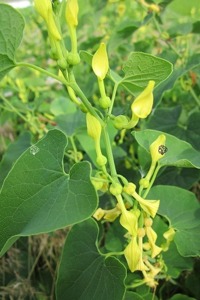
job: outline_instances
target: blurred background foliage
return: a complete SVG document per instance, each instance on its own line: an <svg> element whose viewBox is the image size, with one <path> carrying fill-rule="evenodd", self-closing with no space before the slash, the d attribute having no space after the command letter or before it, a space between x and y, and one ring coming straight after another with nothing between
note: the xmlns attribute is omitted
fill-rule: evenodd
<svg viewBox="0 0 200 300"><path fill-rule="evenodd" d="M98 98L98 88L94 74L91 70L89 53L93 54L102 40L107 43L110 65L111 69L123 76L122 66L132 51L144 52L158 56L171 62L174 66L174 72L167 80L155 89L155 98L154 109L147 121L141 121L136 129L156 129L176 136L190 143L196 149L200 151L200 23L200 0L156 0L152 1L112 0L87 0L79 2L80 8L78 32L78 42L82 60L80 64L75 68L75 73L78 83L94 105ZM69 100L66 90L62 85L53 79L40 74L36 71L28 69L14 68L0 83L0 183L1 185L12 164L17 158L31 143L44 135L49 129L57 127L63 130L71 139L66 150L65 165L67 171L74 162L73 149L74 139L80 154L80 159L88 159L87 153L84 142L84 117ZM0 261L0 298L5 299L54 299L55 273L67 230L63 230L50 234L20 239ZM25 61L57 73L56 63L52 59L45 24L31 6L21 10L26 22L26 26L22 43L17 53L17 61ZM200 272L200 261L191 259L186 272L184 267L185 261L180 262L172 278L162 279L158 291L159 299L174 299L173 295L181 293L200 300L199 276ZM140 158L143 154L130 132L118 131L111 129L111 133L117 168L128 179L138 181L143 167ZM200 170L169 167L159 174L155 184L174 185L192 190L200 200ZM130 108L134 95L120 86L117 96L114 113L130 115ZM61 26L66 45L70 46L70 41L63 15L61 17ZM112 91L113 85L108 76L105 83L109 95ZM142 294L144 299L150 299L145 296L148 290L140 288L137 292ZM151 4L158 5L159 11L153 10ZM101 201L106 201L106 196L102 194ZM57 0L53 2L56 10ZM171 264L178 259L175 257Z"/></svg>

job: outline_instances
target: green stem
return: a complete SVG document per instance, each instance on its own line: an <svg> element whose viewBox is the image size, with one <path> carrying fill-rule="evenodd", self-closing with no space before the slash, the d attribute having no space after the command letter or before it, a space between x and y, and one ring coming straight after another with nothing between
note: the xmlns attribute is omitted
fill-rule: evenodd
<svg viewBox="0 0 200 300"><path fill-rule="evenodd" d="M106 258L112 256L116 255L114 256L120 256L124 254L124 251L120 251L122 252L110 252L106 254L102 254L105 255Z"/></svg>
<svg viewBox="0 0 200 300"><path fill-rule="evenodd" d="M200 100L197 96L192 87L190 90L190 92L191 94L199 107L200 107Z"/></svg>
<svg viewBox="0 0 200 300"><path fill-rule="evenodd" d="M154 172L149 185L144 194L143 197L145 199L149 192L154 182L159 171L161 167L159 164L158 164Z"/></svg>
<svg viewBox="0 0 200 300"><path fill-rule="evenodd" d="M108 115L111 115L114 103L115 99L118 86L118 83L115 83L113 91L111 100L111 104L109 108Z"/></svg>
<svg viewBox="0 0 200 300"><path fill-rule="evenodd" d="M98 119L98 120L102 126L103 127L105 126L104 122L99 116L96 112L94 108L89 101L78 85L74 80L73 82L69 82L71 83L69 84L72 89L73 89L77 96L79 96L85 106L89 112L91 114Z"/></svg>
<svg viewBox="0 0 200 300"><path fill-rule="evenodd" d="M166 44L176 53L179 58L182 58L182 56L177 50L169 41L165 40ZM155 16L154 14L153 21L156 28L160 34L160 35L162 34L162 30L161 30L159 25L156 19L155 20Z"/></svg>
<svg viewBox="0 0 200 300"><path fill-rule="evenodd" d="M25 67L33 69L40 72L41 73L42 73L59 81L66 85L68 85L68 83L65 79L50 72L44 69L32 64L23 62L16 63L16 66L19 67Z"/></svg>
<svg viewBox="0 0 200 300"><path fill-rule="evenodd" d="M104 82L103 80L98 78L99 91L100 91L101 98L105 98L106 97L106 93L105 89Z"/></svg>
<svg viewBox="0 0 200 300"><path fill-rule="evenodd" d="M102 130L103 130L104 141L105 143L106 150L108 161L110 168L111 176L115 178L116 178L117 182L118 181L116 168L115 165L112 149L110 141L110 138L108 132L106 128L106 126L104 126Z"/></svg>

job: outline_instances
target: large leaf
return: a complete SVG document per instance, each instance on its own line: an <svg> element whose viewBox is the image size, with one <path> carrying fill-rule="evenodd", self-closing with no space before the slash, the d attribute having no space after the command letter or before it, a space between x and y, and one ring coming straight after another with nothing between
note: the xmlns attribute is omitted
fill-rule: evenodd
<svg viewBox="0 0 200 300"><path fill-rule="evenodd" d="M148 197L154 199L160 199L160 205L158 213L163 216L168 220L170 224L176 231L175 237L175 241L177 248L179 252L182 256L196 256L200 255L200 241L199 237L200 227L200 207L198 202L194 194L190 192L177 187L167 186L156 186L150 190Z"/></svg>
<svg viewBox="0 0 200 300"><path fill-rule="evenodd" d="M2 187L0 195L0 230L1 234L0 239L0 246L2 255L19 236L24 236L52 231L84 220L92 215L97 205L97 195L90 181L90 165L86 162L79 163L74 165L68 174L64 173L62 160L67 141L65 136L60 130L52 130L41 140L37 144L32 146L24 152L16 162L6 178Z"/></svg>
<svg viewBox="0 0 200 300"><path fill-rule="evenodd" d="M180 105L175 107L165 108L158 108L154 110L154 112L149 119L147 124L147 128L159 130L173 135L188 142L195 148L200 151L200 112L195 112L191 114L190 115L188 119L186 124L184 124L184 127L179 125L179 117L180 119L182 109Z"/></svg>
<svg viewBox="0 0 200 300"><path fill-rule="evenodd" d="M125 292L125 287L124 282L126 275L125 267L114 257L108 257L101 255L97 246L98 231L98 227L96 223L93 219L90 219L74 226L73 226L68 236L64 247L57 280L57 300L63 300L63 295L67 295L67 299L75 299L84 300L89 299L102 300L106 299L113 300L121 300Z"/></svg>
<svg viewBox="0 0 200 300"><path fill-rule="evenodd" d="M0 3L0 79L2 79L6 74L8 72L15 66L15 52L18 47L19 46L22 39L24 26L24 20L20 13L16 10L10 6L5 4Z"/></svg>
<svg viewBox="0 0 200 300"><path fill-rule="evenodd" d="M166 137L166 145L168 149L167 153L159 160L160 165L163 166L167 166L188 167L194 167L200 169L200 152L194 149L190 144L175 137L169 134L165 133ZM144 130L142 131L135 131L133 134L135 137L139 145L144 148L147 152L149 152L149 148L152 142L155 141L160 134L164 133L159 131L153 130Z"/></svg>
<svg viewBox="0 0 200 300"><path fill-rule="evenodd" d="M4 180L11 168L14 163L21 154L29 147L30 147L31 142L30 139L31 137L29 132L26 132L19 136L19 137L15 142L10 144L2 159L0 163L0 189Z"/></svg>
<svg viewBox="0 0 200 300"><path fill-rule="evenodd" d="M123 70L125 74L125 76L122 81L122 84L130 90L131 84L133 90L135 86L136 92L138 89L138 87L143 88L148 84L149 80L154 80L157 85L168 78L172 72L172 65L170 62L158 57L148 54L140 52L132 52L127 60L123 66Z"/></svg>

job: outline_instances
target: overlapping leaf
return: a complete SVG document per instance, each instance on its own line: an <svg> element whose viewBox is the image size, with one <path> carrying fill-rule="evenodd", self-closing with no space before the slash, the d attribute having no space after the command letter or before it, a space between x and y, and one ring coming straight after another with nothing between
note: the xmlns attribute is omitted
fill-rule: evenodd
<svg viewBox="0 0 200 300"><path fill-rule="evenodd" d="M124 282L126 275L125 267L114 257L108 257L101 255L97 246L98 230L96 222L92 219L89 219L79 224L73 226L68 236L64 247L58 275L57 288L57 300L63 300L63 295L67 295L67 299L78 299L83 300L88 299L105 300L103 299L116 300L121 300L125 292L125 287Z"/></svg>
<svg viewBox="0 0 200 300"><path fill-rule="evenodd" d="M168 219L170 224L176 231L175 237L175 241L177 248L179 252L182 256L196 256L200 255L200 241L199 237L200 227L200 207L198 202L194 194L186 190L177 187L169 186L154 186L151 190L147 197L154 199L160 199L160 205L158 213Z"/></svg>
<svg viewBox="0 0 200 300"><path fill-rule="evenodd" d="M63 156L67 141L65 136L60 130L52 130L41 140L37 144L32 146L23 153L14 165L5 180L0 193L0 250L2 255L19 236L24 236L52 231L63 227L83 221L92 215L97 205L97 195L90 181L90 165L86 162L79 163L74 165L67 175L63 169Z"/></svg>
<svg viewBox="0 0 200 300"><path fill-rule="evenodd" d="M200 169L200 152L194 149L190 144L171 135L165 133L166 137L166 145L168 149L167 153L159 160L160 165L163 166L167 166L188 167L194 167ZM160 134L164 134L162 132L154 130L145 130L136 132L133 133L139 145L144 148L147 152L149 152L149 148L152 142L155 141Z"/></svg>
<svg viewBox="0 0 200 300"><path fill-rule="evenodd" d="M19 46L22 39L24 26L24 20L20 13L16 10L10 6L5 4L0 3L0 81L15 65L15 52L18 47Z"/></svg>

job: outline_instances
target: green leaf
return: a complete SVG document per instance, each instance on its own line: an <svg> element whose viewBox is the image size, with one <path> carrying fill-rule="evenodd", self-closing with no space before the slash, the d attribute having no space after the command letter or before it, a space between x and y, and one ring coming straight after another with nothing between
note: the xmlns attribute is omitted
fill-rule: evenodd
<svg viewBox="0 0 200 300"><path fill-rule="evenodd" d="M8 56L0 53L0 81L12 68L16 67L15 66L14 62L10 59L9 58ZM0 8L1 10L1 5ZM1 48L0 50L1 52Z"/></svg>
<svg viewBox="0 0 200 300"><path fill-rule="evenodd" d="M129 292L126 292L124 300L134 300L132 299L137 300L144 300L144 298L138 294L137 293L128 291Z"/></svg>
<svg viewBox="0 0 200 300"><path fill-rule="evenodd" d="M125 76L122 82L123 85L127 83L132 84L136 86L136 88L140 87L144 87L148 85L149 80L154 80L156 84L157 85L168 78L172 72L172 64L169 62L161 58L148 54L140 52L132 52L129 57L128 59L123 66L123 70L125 74Z"/></svg>
<svg viewBox="0 0 200 300"><path fill-rule="evenodd" d="M97 205L97 195L90 181L90 165L86 162L79 163L74 165L68 174L64 173L62 160L67 141L65 136L61 131L55 130L51 130L44 138L24 152L16 162L6 178L2 187L0 195L0 229L1 233L0 242L1 255L7 250L19 236L26 236L56 230L63 227L83 221L93 214Z"/></svg>
<svg viewBox="0 0 200 300"><path fill-rule="evenodd" d="M172 88L177 80L179 78L185 74L189 71L195 68L199 67L200 63L200 55L198 54L193 54L195 55L191 56L186 64L187 65L182 66L179 68L174 70L173 74L163 82L157 87L156 88L154 92L154 106L157 106L161 100L164 92L168 90L172 89Z"/></svg>
<svg viewBox="0 0 200 300"><path fill-rule="evenodd" d="M55 119L59 129L60 129L66 133L68 137L69 136L72 136L77 131L79 131L79 128L85 125L85 115L79 110L75 110L73 113L69 114L64 114L56 116L56 118Z"/></svg>
<svg viewBox="0 0 200 300"><path fill-rule="evenodd" d="M184 124L184 128L179 125L179 120L181 113L182 109L180 105L175 107L165 108L159 108L155 109L154 113L151 115L148 121L147 126L149 129L154 129L162 131L173 135L190 143L195 149L200 150L200 112L195 112L191 114L190 115L187 121L187 124Z"/></svg>
<svg viewBox="0 0 200 300"><path fill-rule="evenodd" d="M178 15L184 16L188 16L189 18L198 19L199 19L200 8L200 4L199 0L189 0L191 1L185 0L181 0L181 3L180 0L174 0L173 2L168 5L168 13L169 15L173 13L174 12Z"/></svg>
<svg viewBox="0 0 200 300"><path fill-rule="evenodd" d="M25 23L23 18L19 12L10 6L5 4L0 3L0 81L14 66L15 68L15 52L18 47L19 46L23 36L23 31Z"/></svg>
<svg viewBox="0 0 200 300"><path fill-rule="evenodd" d="M96 222L92 219L90 219L77 225L73 226L67 237L62 256L58 273L57 288L56 292L57 296L57 300L63 300L63 295L67 295L67 299L75 299L84 300L89 299L102 300L106 299L113 300L122 300L125 292L125 287L124 282L126 275L126 269L119 261L119 260L113 257L108 257L101 255L97 246L97 240L99 231Z"/></svg>
<svg viewBox="0 0 200 300"><path fill-rule="evenodd" d="M195 298L187 296L188 295L181 294L177 294L175 295L168 300L197 300Z"/></svg>
<svg viewBox="0 0 200 300"><path fill-rule="evenodd" d="M168 149L167 153L159 160L160 165L163 166L167 166L186 167L190 168L191 167L200 168L200 152L194 149L190 144L175 137L171 135L165 133L166 139L166 145ZM153 130L145 130L141 131L132 132L140 146L144 148L148 153L149 151L150 145L151 145L153 141L155 141L160 134L164 133L159 131Z"/></svg>
<svg viewBox="0 0 200 300"><path fill-rule="evenodd" d="M162 256L165 263L167 267L167 275L168 275L173 278L175 278L179 277L181 272L184 271L189 270L191 271L193 267L193 259L191 258L181 256L179 252L177 251L177 247L175 243L173 241L170 245L170 247L166 252L162 252Z"/></svg>
<svg viewBox="0 0 200 300"><path fill-rule="evenodd" d="M160 205L158 213L163 216L168 220L170 224L176 231L175 238L174 240L176 244L177 248L179 252L182 256L196 256L200 254L200 238L199 240L200 224L199 220L200 218L200 207L198 202L194 194L186 190L177 187L169 186L155 186L149 191L148 197L152 199L160 199Z"/></svg>
<svg viewBox="0 0 200 300"><path fill-rule="evenodd" d="M7 150L0 163L0 187L1 187L4 180L11 168L13 164L22 153L29 147L30 147L30 139L31 137L29 132L26 132L22 134L14 143L10 144Z"/></svg>
<svg viewBox="0 0 200 300"><path fill-rule="evenodd" d="M66 115L72 114L76 112L76 107L74 103L67 97L61 97L57 98L52 102L50 106L50 111L56 116L63 115L67 116Z"/></svg>

